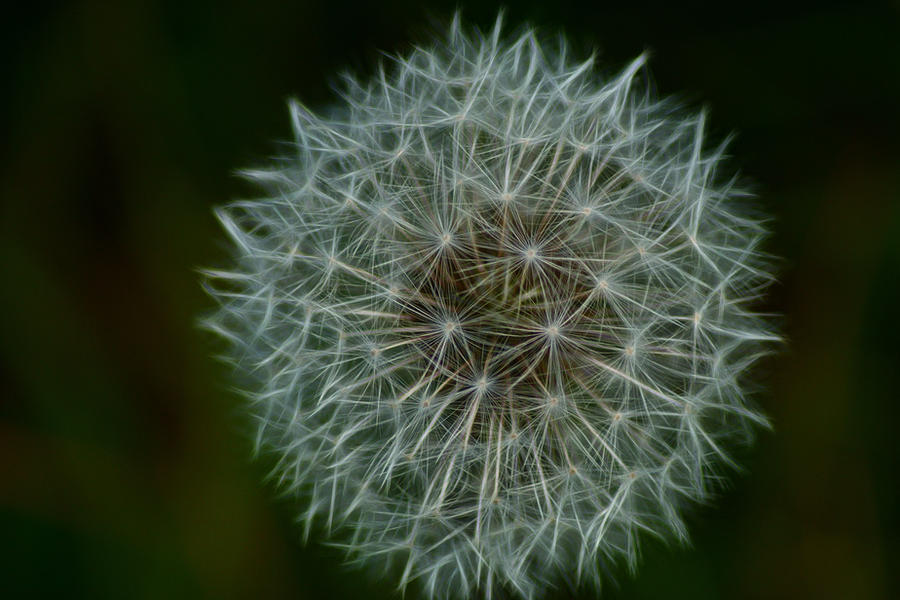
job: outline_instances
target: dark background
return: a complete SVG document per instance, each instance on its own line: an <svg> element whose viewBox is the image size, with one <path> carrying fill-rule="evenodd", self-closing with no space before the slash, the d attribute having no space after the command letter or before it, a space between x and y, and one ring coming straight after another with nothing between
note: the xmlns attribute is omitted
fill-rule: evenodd
<svg viewBox="0 0 900 600"><path fill-rule="evenodd" d="M289 501L275 499L263 479L266 463L250 461L241 401L229 389L229 370L208 357L220 347L194 323L212 305L199 286L196 267L224 264L228 249L211 207L255 192L233 171L265 163L291 134L285 99L295 96L315 110L329 105L339 70L372 73L382 50L403 53L449 19L455 4L309 2L24 2L5 9L0 37L0 169L0 584L4 597L103 598L289 598L390 597L392 586L341 567L341 555L314 543L302 546ZM549 35L565 30L582 58L596 47L607 73L649 48L653 81L663 95L677 93L691 108L710 105L713 140L737 131L731 152L774 220L769 250L785 258L768 308L781 313L788 344L756 371L763 391L757 398L775 424L742 459L747 468L715 504L691 513L692 548L647 541L638 577L615 567L605 598L898 598L898 429L900 375L900 3L744 2L710 4L539 0L508 7L508 23L533 22ZM463 15L483 28L492 25L497 6L472 2Z"/></svg>

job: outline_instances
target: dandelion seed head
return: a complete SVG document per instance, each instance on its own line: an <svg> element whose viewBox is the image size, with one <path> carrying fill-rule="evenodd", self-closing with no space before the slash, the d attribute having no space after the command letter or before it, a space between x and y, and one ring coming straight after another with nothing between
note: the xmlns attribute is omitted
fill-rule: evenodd
<svg viewBox="0 0 900 600"><path fill-rule="evenodd" d="M641 532L684 539L684 504L708 499L734 440L766 420L748 401L742 374L779 339L753 307L772 280L770 261L760 248L767 229L748 209L748 195L722 175L723 148L705 144L705 114L681 114L642 85L643 56L609 79L600 77L591 62L573 63L566 52L543 44L531 29L506 40L500 22L487 34L466 31L456 19L446 39L396 59L369 81L347 78L340 106L326 119L292 101L293 151L268 169L248 172L267 192L264 198L233 203L216 213L235 245L235 266L206 274L219 308L207 324L232 342L231 358L246 381L260 447L275 456L274 478L297 499L304 532L317 524L356 561L386 565L401 588L415 582L430 598L489 596L501 589L530 599L561 582L600 586L601 562L622 559L635 566Z"/></svg>

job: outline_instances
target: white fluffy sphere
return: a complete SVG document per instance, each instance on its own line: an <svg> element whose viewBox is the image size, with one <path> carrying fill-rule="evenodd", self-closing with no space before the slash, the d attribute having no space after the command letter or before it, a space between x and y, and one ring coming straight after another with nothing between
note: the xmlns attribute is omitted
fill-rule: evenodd
<svg viewBox="0 0 900 600"><path fill-rule="evenodd" d="M751 306L771 280L769 261L758 247L766 231L732 181L716 176L723 150L703 148L704 115L686 117L638 86L641 57L612 79L600 81L590 62L572 64L562 49L544 47L531 32L504 41L499 25L489 34L465 33L455 21L446 40L397 60L366 84L349 78L340 106L326 119L291 104L296 150L269 170L248 172L268 190L265 198L233 203L217 213L236 245L236 267L207 273L220 308L207 324L233 342L232 358L246 378L261 447L275 453L277 479L302 502L302 522L320 521L355 558L394 565L400 587L416 579L431 597L464 596L507 588L528 598L559 581L599 583L597 562L622 556L634 563L639 532L685 537L679 513L686 500L704 500L731 437L766 419L747 405L741 375L776 338Z"/></svg>

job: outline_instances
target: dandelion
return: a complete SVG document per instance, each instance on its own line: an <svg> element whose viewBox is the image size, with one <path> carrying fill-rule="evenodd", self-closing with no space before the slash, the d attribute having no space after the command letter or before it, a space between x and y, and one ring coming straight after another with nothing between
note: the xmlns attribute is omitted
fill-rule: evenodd
<svg viewBox="0 0 900 600"><path fill-rule="evenodd" d="M742 376L777 338L752 307L771 280L770 262L760 249L765 225L748 210L746 194L718 174L724 147L704 147L705 114L683 116L642 88L637 78L645 62L641 56L613 78L601 82L590 61L574 64L563 48L549 49L529 29L515 39L502 38L500 22L486 35L464 31L456 18L445 41L395 60L366 84L348 76L340 105L328 118L315 116L294 101L290 106L296 143L275 167L245 173L268 191L262 199L234 203L216 212L237 250L234 269L206 272L219 308L206 324L232 342L232 359L246 379L260 447L276 456L276 481L297 498L307 533L315 522L358 561L391 567L400 589L415 581L430 598L488 596L501 590L533 598L557 583L600 585L599 563L623 559L634 568L641 533L685 540L682 507L709 498L734 438L767 421L747 403Z"/></svg>

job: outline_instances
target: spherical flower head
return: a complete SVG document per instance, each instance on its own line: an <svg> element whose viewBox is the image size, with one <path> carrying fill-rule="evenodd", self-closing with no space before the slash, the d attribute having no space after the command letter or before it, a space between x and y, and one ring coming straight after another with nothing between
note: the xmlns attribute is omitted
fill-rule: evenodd
<svg viewBox="0 0 900 600"><path fill-rule="evenodd" d="M503 39L499 21L488 35L464 32L455 19L446 40L398 59L365 84L348 76L341 103L327 119L314 116L295 102L290 107L296 140L291 152L270 169L247 172L268 190L265 198L234 203L216 213L236 245L236 267L207 274L221 308L207 323L233 343L232 358L246 379L260 447L275 454L277 481L299 501L306 530L315 522L361 562L386 564L401 588L415 580L429 597L486 595L502 590L530 598L557 584L599 583L600 562L622 558L635 565L639 532L684 539L686 532L680 514L686 502L707 499L732 438L766 419L747 404L742 375L776 338L752 307L771 279L769 261L759 248L766 231L733 181L716 176L723 150L704 148L704 115L684 116L639 86L643 56L604 82L589 62L572 63L563 48L545 48L530 30L515 39Z"/></svg>

